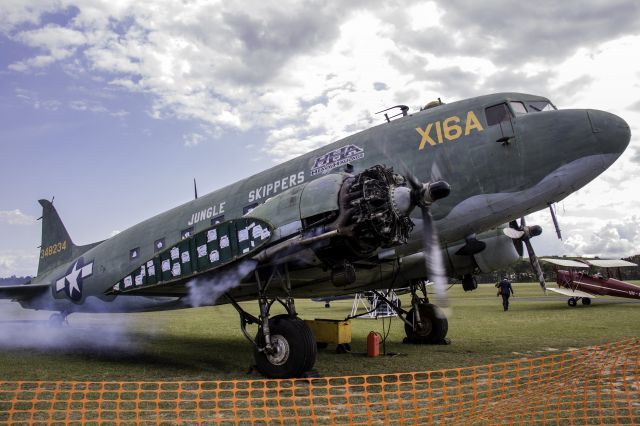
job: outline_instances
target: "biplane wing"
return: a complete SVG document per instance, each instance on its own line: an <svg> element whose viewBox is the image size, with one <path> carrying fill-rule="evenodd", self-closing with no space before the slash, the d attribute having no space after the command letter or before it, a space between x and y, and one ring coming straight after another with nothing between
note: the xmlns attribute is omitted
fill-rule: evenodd
<svg viewBox="0 0 640 426"><path fill-rule="evenodd" d="M598 296L583 291L577 290L573 290L561 288L548 288L546 289L556 293L570 297L577 298L595 298Z"/></svg>
<svg viewBox="0 0 640 426"><path fill-rule="evenodd" d="M546 262L554 264L558 266L573 268L589 268L588 264L582 262L569 259L542 258L539 260Z"/></svg>
<svg viewBox="0 0 640 426"><path fill-rule="evenodd" d="M594 259L590 260L585 260L588 264L596 267L603 268L633 267L638 266L637 264L627 261L619 259Z"/></svg>

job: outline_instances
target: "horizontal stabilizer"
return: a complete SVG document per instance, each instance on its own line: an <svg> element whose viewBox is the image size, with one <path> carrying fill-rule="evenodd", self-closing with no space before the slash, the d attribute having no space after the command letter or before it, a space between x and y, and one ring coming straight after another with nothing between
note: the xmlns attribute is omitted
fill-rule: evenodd
<svg viewBox="0 0 640 426"><path fill-rule="evenodd" d="M49 284L20 284L22 285L0 286L0 299L16 299L18 300L29 299L44 293L49 288Z"/></svg>
<svg viewBox="0 0 640 426"><path fill-rule="evenodd" d="M569 297L588 298L595 298L598 297L594 295L583 291L566 289L562 288L546 288L549 290Z"/></svg>

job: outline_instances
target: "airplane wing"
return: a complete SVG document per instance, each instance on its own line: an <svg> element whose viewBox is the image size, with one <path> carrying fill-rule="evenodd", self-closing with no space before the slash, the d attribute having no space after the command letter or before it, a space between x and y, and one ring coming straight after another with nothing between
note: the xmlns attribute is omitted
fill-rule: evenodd
<svg viewBox="0 0 640 426"><path fill-rule="evenodd" d="M29 299L33 297L37 296L47 291L50 286L49 284L19 284L21 285L0 286L0 299Z"/></svg>
<svg viewBox="0 0 640 426"><path fill-rule="evenodd" d="M586 260L587 263L594 266L604 268L630 267L638 266L637 264L623 260L617 259L597 259L592 260Z"/></svg>
<svg viewBox="0 0 640 426"><path fill-rule="evenodd" d="M583 291L566 289L562 288L548 288L546 289L566 296L572 297L589 298L595 298L598 296Z"/></svg>
<svg viewBox="0 0 640 426"><path fill-rule="evenodd" d="M589 265L585 263L569 259L542 258L540 260L560 266L575 268L589 268Z"/></svg>

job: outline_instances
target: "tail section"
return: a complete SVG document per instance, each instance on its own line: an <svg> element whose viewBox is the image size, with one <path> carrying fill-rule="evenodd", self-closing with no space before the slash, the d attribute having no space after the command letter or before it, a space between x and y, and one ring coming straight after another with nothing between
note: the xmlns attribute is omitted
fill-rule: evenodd
<svg viewBox="0 0 640 426"><path fill-rule="evenodd" d="M43 208L42 221L42 233L40 255L37 276L71 260L72 260L76 247L73 243L53 204L47 200L41 199L39 202Z"/></svg>

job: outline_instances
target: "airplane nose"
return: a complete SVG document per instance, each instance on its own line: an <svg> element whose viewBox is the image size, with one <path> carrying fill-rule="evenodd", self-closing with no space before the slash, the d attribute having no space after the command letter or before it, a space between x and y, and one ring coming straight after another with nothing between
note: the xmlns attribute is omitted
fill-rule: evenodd
<svg viewBox="0 0 640 426"><path fill-rule="evenodd" d="M600 147L604 152L621 154L627 147L630 141L631 134L629 125L620 117L614 114L608 112L597 110L587 110L587 114L591 127L591 129Z"/></svg>

